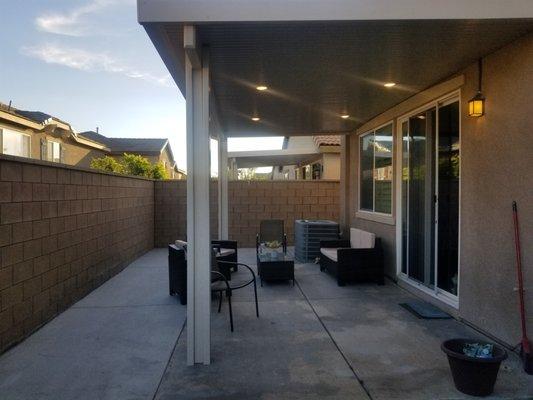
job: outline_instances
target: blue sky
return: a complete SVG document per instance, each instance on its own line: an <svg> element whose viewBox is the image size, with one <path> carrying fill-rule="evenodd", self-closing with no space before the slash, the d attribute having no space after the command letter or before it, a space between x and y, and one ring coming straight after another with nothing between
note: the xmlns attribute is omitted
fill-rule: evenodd
<svg viewBox="0 0 533 400"><path fill-rule="evenodd" d="M78 131L93 130L98 126L102 134L113 137L169 137L179 168L186 168L185 135L185 102L143 29L136 21L136 0L25 0L4 3L0 17L3 35L0 45L0 101L6 103L11 100L16 108L44 111L68 122ZM229 150L257 149L258 139L229 141ZM281 148L281 139L261 139L261 148ZM217 164L213 158L213 167Z"/></svg>

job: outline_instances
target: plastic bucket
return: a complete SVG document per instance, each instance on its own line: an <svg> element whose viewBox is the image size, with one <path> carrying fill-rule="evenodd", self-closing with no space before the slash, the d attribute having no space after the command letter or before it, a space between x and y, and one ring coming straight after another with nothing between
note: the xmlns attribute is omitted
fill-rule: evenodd
<svg viewBox="0 0 533 400"><path fill-rule="evenodd" d="M471 343L489 344L488 342L472 339L453 339L445 341L441 345L441 349L447 354L450 367L455 386L461 392L469 395L478 396L489 396L493 391L500 365L503 360L507 358L507 353L503 348L492 343L493 347L493 357L487 358L480 358L467 356L463 353L463 349L466 344Z"/></svg>

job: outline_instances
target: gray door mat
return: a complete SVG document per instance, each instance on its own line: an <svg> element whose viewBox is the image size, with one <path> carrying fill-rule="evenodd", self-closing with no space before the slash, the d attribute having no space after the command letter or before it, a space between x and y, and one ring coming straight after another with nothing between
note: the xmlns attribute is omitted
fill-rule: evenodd
<svg viewBox="0 0 533 400"><path fill-rule="evenodd" d="M431 304L423 301L412 301L404 303L400 303L399 305L407 310L412 313L419 318L424 319L448 319L453 318L449 314L443 311Z"/></svg>

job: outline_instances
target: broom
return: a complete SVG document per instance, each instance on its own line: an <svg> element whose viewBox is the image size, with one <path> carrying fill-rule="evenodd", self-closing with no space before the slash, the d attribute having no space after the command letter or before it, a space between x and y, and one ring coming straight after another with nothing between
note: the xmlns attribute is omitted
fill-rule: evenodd
<svg viewBox="0 0 533 400"><path fill-rule="evenodd" d="M521 348L521 353L524 371L529 374L533 374L533 355L531 352L531 346L527 335L525 314L524 295L523 278L521 262L521 251L519 231L517 205L516 201L513 201L513 214L516 255L516 261L518 280L519 301L522 333Z"/></svg>

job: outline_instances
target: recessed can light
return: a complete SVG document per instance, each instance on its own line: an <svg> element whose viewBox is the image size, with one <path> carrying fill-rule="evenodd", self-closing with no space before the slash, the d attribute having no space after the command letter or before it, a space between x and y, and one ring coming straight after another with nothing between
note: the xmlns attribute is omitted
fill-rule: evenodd
<svg viewBox="0 0 533 400"><path fill-rule="evenodd" d="M347 119L350 117L348 114L344 114L340 116L342 117L340 118Z"/></svg>
<svg viewBox="0 0 533 400"><path fill-rule="evenodd" d="M252 119L251 117L252 121L256 122L260 121L260 118L258 117L252 117Z"/></svg>
<svg viewBox="0 0 533 400"><path fill-rule="evenodd" d="M390 88L395 86L397 84L393 82L388 82L384 84L385 87Z"/></svg>
<svg viewBox="0 0 533 400"><path fill-rule="evenodd" d="M255 88L259 91L264 91L268 89L268 87L264 85L260 85Z"/></svg>

